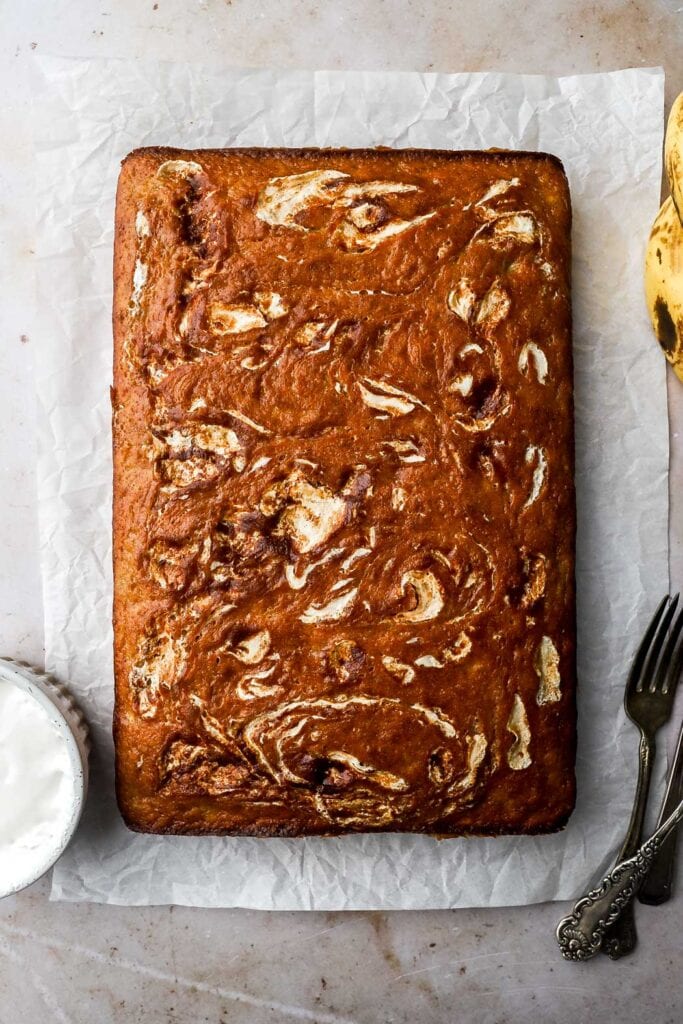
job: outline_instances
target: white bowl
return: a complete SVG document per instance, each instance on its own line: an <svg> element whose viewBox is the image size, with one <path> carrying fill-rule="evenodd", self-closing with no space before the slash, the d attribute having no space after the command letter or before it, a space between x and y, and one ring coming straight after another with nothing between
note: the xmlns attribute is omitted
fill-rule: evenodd
<svg viewBox="0 0 683 1024"><path fill-rule="evenodd" d="M69 762L73 775L73 800L68 817L57 843L47 850L45 860L27 877L5 889L0 879L0 898L11 895L31 885L51 869L68 845L77 828L86 799L88 780L88 757L90 749L89 733L84 718L64 688L50 677L22 663L6 658L0 660L0 679L11 683L33 697L41 706L51 722L55 725L65 742Z"/></svg>

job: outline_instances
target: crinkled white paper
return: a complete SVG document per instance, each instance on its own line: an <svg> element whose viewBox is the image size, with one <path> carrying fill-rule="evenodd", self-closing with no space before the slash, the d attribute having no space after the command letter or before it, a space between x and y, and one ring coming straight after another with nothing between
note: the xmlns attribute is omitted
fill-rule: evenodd
<svg viewBox="0 0 683 1024"><path fill-rule="evenodd" d="M53 874L53 898L129 904L166 903L287 909L424 908L518 904L573 896L606 861L624 832L632 796L637 738L620 711L625 670L644 621L668 583L667 512L668 447L664 364L651 337L642 295L642 249L659 202L664 76L657 68L566 78L481 74L218 71L184 65L42 58L35 69L36 188L39 211L37 261L42 340L37 377L40 419L39 479L48 667L71 686L92 725L94 741L92 786L83 825ZM127 831L117 812L113 791L110 522L111 285L114 196L120 160L136 146L340 146L541 149L564 160L573 195L578 535L579 701L578 807L565 832L547 837L441 841L419 836L368 835L335 839L273 840L139 836Z"/></svg>

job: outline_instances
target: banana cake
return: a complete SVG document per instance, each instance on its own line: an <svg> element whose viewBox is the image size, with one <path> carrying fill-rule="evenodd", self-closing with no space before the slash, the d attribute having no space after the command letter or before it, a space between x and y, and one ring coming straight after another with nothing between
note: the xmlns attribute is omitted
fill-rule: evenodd
<svg viewBox="0 0 683 1024"><path fill-rule="evenodd" d="M425 832L441 836L546 832L562 827L574 806L575 710L574 509L569 190L560 161L542 153L402 150L235 149L186 151L150 147L134 151L123 163L117 194L114 275L114 571L116 777L119 806L129 827L143 832L298 836L366 831Z"/></svg>

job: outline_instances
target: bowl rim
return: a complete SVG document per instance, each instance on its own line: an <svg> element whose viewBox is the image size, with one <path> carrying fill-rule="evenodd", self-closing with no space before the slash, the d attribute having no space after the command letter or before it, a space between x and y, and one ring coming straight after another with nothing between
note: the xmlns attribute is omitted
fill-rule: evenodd
<svg viewBox="0 0 683 1024"><path fill-rule="evenodd" d="M58 840L37 870L5 891L0 886L0 899L10 896L30 886L47 874L62 855L75 833L81 818L87 793L88 775L87 751L85 745L85 735L80 743L77 731L84 734L84 725L70 721L68 698L62 696L57 688L58 684L52 682L49 677L28 667L0 657L0 680L13 684L36 700L59 731L65 742L73 778L73 801L70 814Z"/></svg>

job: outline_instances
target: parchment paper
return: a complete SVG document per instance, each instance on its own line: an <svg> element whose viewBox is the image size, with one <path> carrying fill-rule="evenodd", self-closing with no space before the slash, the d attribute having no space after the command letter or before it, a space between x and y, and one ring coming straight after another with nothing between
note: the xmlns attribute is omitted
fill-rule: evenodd
<svg viewBox="0 0 683 1024"><path fill-rule="evenodd" d="M651 337L642 295L642 259L645 240L659 201L663 115L663 72L654 68L557 79L496 74L459 74L221 71L183 65L41 58L35 67L37 270L42 342L36 381L40 411L39 489L48 668L70 684L94 730L93 778L86 814L77 837L54 871L52 898L128 904L167 903L288 909L427 908L516 904L571 897L603 866L623 833L632 797L637 737L620 710L625 669L647 615L668 584L667 511L668 445L664 364ZM374 835L335 839L267 840L138 836L127 831L116 810L113 791L110 524L111 275L114 193L120 159L134 147L159 144L183 146L380 144L448 148L508 147L551 151L562 158L570 178L575 214L574 247L580 704L577 809L564 833L538 838L438 841L425 837Z"/></svg>

